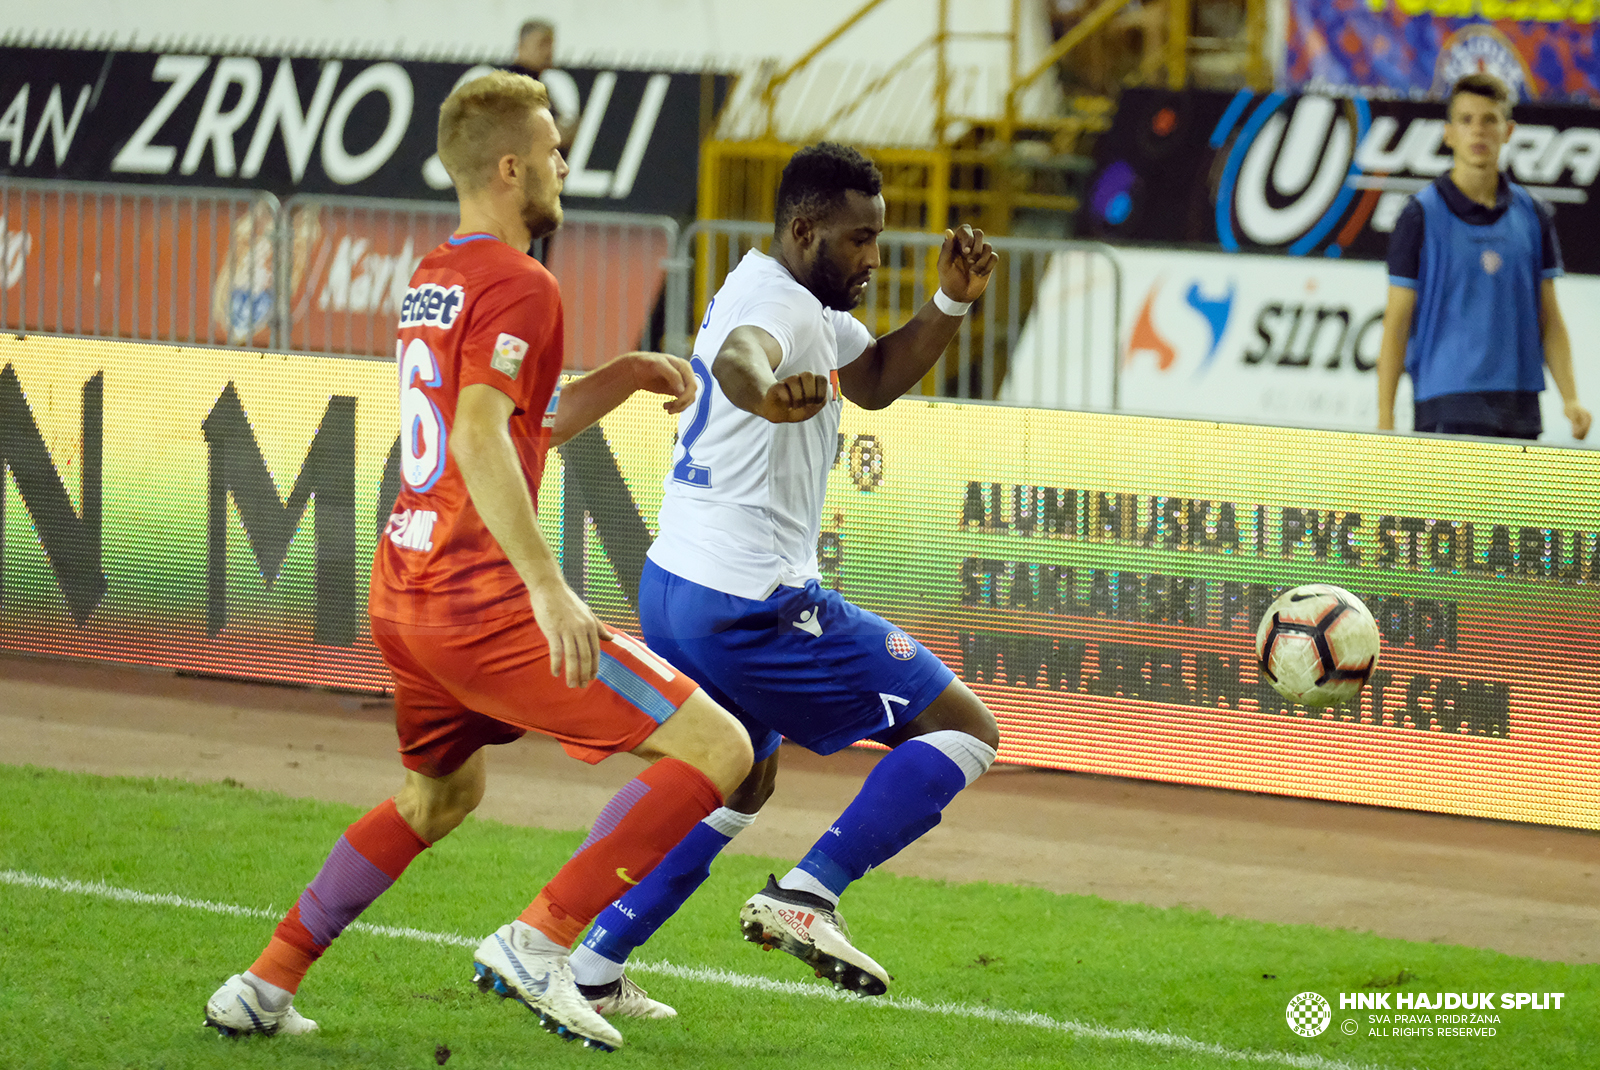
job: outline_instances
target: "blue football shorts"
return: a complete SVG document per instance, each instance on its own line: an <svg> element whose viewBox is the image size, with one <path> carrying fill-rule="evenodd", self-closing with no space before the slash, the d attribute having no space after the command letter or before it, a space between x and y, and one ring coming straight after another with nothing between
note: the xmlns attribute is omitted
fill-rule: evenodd
<svg viewBox="0 0 1600 1070"><path fill-rule="evenodd" d="M914 719L952 683L955 674L919 642L878 615L860 609L812 579L803 588L781 587L764 601L726 594L676 576L647 559L641 577L639 607L642 634L650 650L690 676L748 728L757 761L772 755L783 736L819 754L829 754Z"/></svg>

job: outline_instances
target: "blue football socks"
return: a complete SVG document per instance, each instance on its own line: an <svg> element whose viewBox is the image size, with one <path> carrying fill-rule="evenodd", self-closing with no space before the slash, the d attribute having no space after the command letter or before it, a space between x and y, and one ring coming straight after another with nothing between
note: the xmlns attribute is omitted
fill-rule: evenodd
<svg viewBox="0 0 1600 1070"><path fill-rule="evenodd" d="M779 882L780 887L811 892L835 903L849 884L894 855L939 823L943 808L992 764L996 751L973 736L957 731L938 731L901 743L880 760L849 807L799 864ZM582 944L572 952L570 963L576 980L584 989L608 985L620 978L629 955L666 922L707 878L712 859L755 817L722 807L697 824L645 879L600 914Z"/></svg>
<svg viewBox="0 0 1600 1070"><path fill-rule="evenodd" d="M708 877L711 860L755 817L722 807L700 822L672 849L644 880L606 908L596 919L587 936L571 956L571 965L578 983L587 986L608 984L621 976L623 966L634 949L646 942Z"/></svg>
<svg viewBox="0 0 1600 1070"><path fill-rule="evenodd" d="M994 751L967 733L944 731L909 740L895 747L877 764L848 808L801 861L796 869L812 877L831 893L835 902L849 884L890 858L938 824L944 807L993 761ZM779 885L792 888L807 882L786 877Z"/></svg>

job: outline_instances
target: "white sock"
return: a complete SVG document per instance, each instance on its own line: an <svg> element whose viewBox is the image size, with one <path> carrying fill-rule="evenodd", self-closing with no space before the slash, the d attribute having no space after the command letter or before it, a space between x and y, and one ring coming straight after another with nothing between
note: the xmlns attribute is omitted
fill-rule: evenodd
<svg viewBox="0 0 1600 1070"><path fill-rule="evenodd" d="M777 882L781 889L804 892L821 897L831 905L837 907L840 897L825 886L813 875L796 867Z"/></svg>
<svg viewBox="0 0 1600 1070"><path fill-rule="evenodd" d="M242 975L242 979L255 992L263 1007L270 1012L277 1013L283 1011L291 1004L294 994L247 971Z"/></svg>
<svg viewBox="0 0 1600 1070"><path fill-rule="evenodd" d="M757 814L747 814L722 806L702 820L714 830L731 839L752 824L756 818Z"/></svg>
<svg viewBox="0 0 1600 1070"><path fill-rule="evenodd" d="M593 986L609 984L621 978L624 971L624 964L613 962L584 945L580 944L572 953L570 963L576 982L582 985Z"/></svg>
<svg viewBox="0 0 1600 1070"><path fill-rule="evenodd" d="M517 950L535 954L540 954L566 956L570 955L571 949L556 942L535 928L519 919L512 922L513 934L513 943Z"/></svg>
<svg viewBox="0 0 1600 1070"><path fill-rule="evenodd" d="M952 760L962 770L968 787L991 766L997 755L997 751L970 734L955 730L942 730L915 737L914 740L935 747Z"/></svg>

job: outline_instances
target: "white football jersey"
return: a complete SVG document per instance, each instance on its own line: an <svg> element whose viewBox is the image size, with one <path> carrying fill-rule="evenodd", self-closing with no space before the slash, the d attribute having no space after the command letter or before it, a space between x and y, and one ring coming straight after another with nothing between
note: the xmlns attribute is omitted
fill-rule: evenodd
<svg viewBox="0 0 1600 1070"><path fill-rule="evenodd" d="M700 385L697 402L682 414L659 517L659 533L647 556L665 570L698 584L740 597L764 600L780 585L799 586L819 576L816 549L828 473L836 458L841 407L836 370L860 356L874 338L851 314L827 308L773 258L752 249L729 275L711 302L696 337L692 364ZM799 423L775 424L733 405L709 370L730 331L745 325L762 328L778 342L784 355L774 374L779 380L807 371L831 381L831 400L818 415Z"/></svg>

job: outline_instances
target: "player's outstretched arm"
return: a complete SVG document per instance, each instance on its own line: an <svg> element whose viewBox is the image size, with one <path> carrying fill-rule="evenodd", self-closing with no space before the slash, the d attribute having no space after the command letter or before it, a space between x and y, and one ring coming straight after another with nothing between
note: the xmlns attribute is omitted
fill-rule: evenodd
<svg viewBox="0 0 1600 1070"><path fill-rule="evenodd" d="M802 422L818 414L830 400L831 385L825 377L806 372L778 380L774 373L782 360L782 347L768 331L746 324L730 332L712 364L712 371L724 393L735 406L775 423Z"/></svg>
<svg viewBox="0 0 1600 1070"><path fill-rule="evenodd" d="M980 231L964 225L957 231L946 230L937 265L945 307L954 306L955 314L945 311L938 300L930 300L903 326L877 340L854 361L840 369L840 388L847 398L867 409L879 409L891 404L925 376L955 336L968 305L983 294L999 258Z"/></svg>
<svg viewBox="0 0 1600 1070"><path fill-rule="evenodd" d="M515 407L511 398L487 384L470 384L461 389L449 439L449 453L461 472L474 507L527 586L535 619L550 645L552 675L564 676L568 686L581 687L594 680L599 667L599 641L612 637L610 632L568 586L539 528L529 487L508 431L508 421Z"/></svg>
<svg viewBox="0 0 1600 1070"><path fill-rule="evenodd" d="M1579 401L1572 360L1570 336L1565 325L1556 296L1553 279L1544 279L1541 285L1540 317L1546 364L1563 399L1564 412L1570 423L1574 438L1581 440L1586 437L1591 423L1591 413Z"/></svg>
<svg viewBox="0 0 1600 1070"><path fill-rule="evenodd" d="M600 420L634 393L641 390L665 395L669 398L661 405L668 414L676 414L688 408L696 400L697 382L688 362L673 355L635 350L622 355L564 387L551 435L552 444L561 444Z"/></svg>

